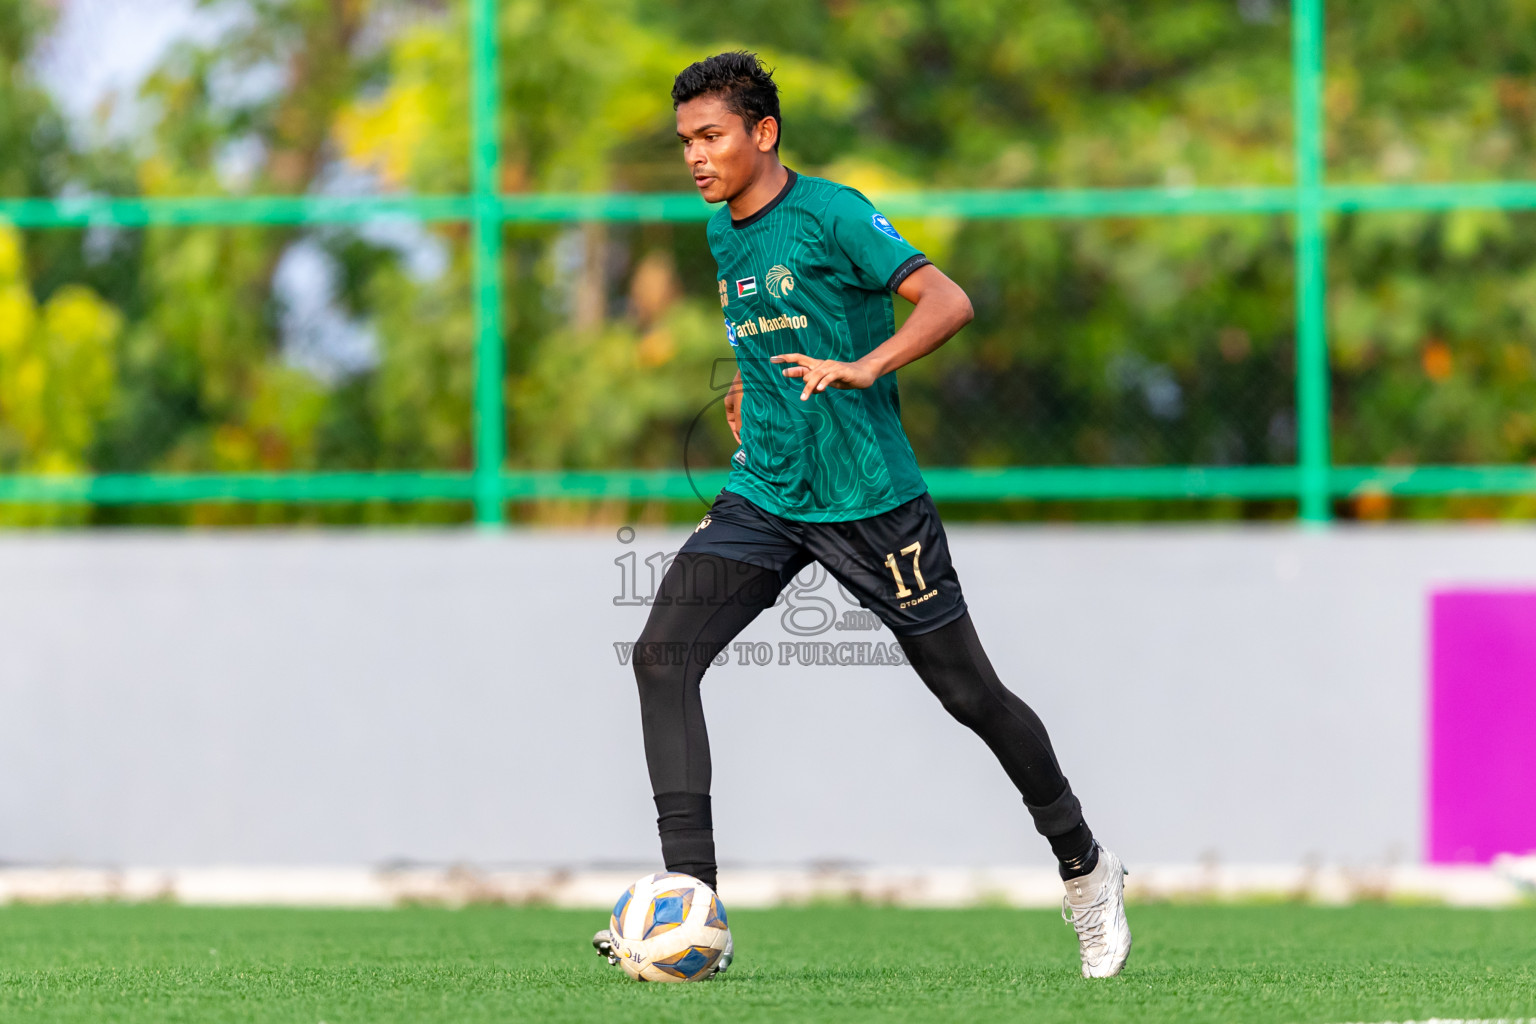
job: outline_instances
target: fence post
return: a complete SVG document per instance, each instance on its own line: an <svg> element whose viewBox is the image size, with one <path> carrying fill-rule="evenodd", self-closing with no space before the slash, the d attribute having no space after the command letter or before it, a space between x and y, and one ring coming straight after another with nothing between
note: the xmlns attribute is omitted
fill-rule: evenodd
<svg viewBox="0 0 1536 1024"><path fill-rule="evenodd" d="M504 521L501 474L505 451L505 410L503 404L504 354L502 328L502 222L497 197L499 182L499 131L498 30L495 0L470 0L470 20L472 97L473 209L473 294L475 334L474 414L475 422L474 469L476 522L483 526L496 527Z"/></svg>
<svg viewBox="0 0 1536 1024"><path fill-rule="evenodd" d="M1292 0L1293 109L1295 174L1296 368L1296 404L1301 518L1305 523L1324 524L1331 518L1330 481L1330 372L1326 333L1326 240L1323 217L1324 144L1322 122L1324 19L1323 0Z"/></svg>

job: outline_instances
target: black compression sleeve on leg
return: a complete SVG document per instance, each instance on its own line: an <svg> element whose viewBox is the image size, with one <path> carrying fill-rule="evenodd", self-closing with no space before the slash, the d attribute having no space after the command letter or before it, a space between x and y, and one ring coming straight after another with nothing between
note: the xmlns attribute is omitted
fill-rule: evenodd
<svg viewBox="0 0 1536 1024"><path fill-rule="evenodd" d="M952 622L928 633L898 637L906 656L925 683L952 716L976 733L991 749L1019 791L1038 831L1049 840L1067 878L1067 871L1078 873L1085 862L1091 871L1094 849L1092 836L1083 818L1080 806L1058 764L1046 729L1036 713L1001 682L987 657L968 612Z"/></svg>
<svg viewBox="0 0 1536 1024"><path fill-rule="evenodd" d="M699 685L713 658L763 610L772 606L782 588L776 571L711 554L678 553L665 572L647 620L631 656L639 692L645 749L653 794L671 792L709 793L711 780L711 763Z"/></svg>
<svg viewBox="0 0 1536 1024"><path fill-rule="evenodd" d="M1097 865L1097 846L1083 816L1080 803L1063 777L1064 789L1059 797L1048 805L1034 806L1026 799L1026 806L1034 821L1037 831L1047 838L1054 854L1059 861L1061 878L1068 879L1089 873Z"/></svg>
<svg viewBox="0 0 1536 1024"><path fill-rule="evenodd" d="M1061 793L1056 799L1045 805L1034 805L1025 797L1026 805L1040 834L1047 837L1060 834L1073 828L1083 818L1080 803L1063 776L1063 788Z"/></svg>
<svg viewBox="0 0 1536 1024"><path fill-rule="evenodd" d="M658 812L657 820L664 861L667 870L686 873L702 880L713 888L717 888L717 871L712 826L711 797L707 794L676 792L656 794L654 799Z"/></svg>
<svg viewBox="0 0 1536 1024"><path fill-rule="evenodd" d="M712 769L700 690L701 680L712 659L764 609L772 607L782 587L776 571L711 554L679 553L665 572L641 636L632 651L632 662L638 687L647 766L659 814L658 823L665 862L670 870L684 871L715 885L715 860L709 802Z"/></svg>

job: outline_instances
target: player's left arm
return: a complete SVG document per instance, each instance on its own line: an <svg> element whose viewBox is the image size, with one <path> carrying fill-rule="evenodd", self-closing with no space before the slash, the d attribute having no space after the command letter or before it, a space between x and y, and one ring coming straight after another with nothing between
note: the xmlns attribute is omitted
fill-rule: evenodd
<svg viewBox="0 0 1536 1024"><path fill-rule="evenodd" d="M930 353L942 345L974 318L973 306L963 289L932 264L925 264L905 277L896 290L898 294L915 304L913 311L893 336L855 362L820 360L798 353L771 356L771 361L795 363L783 371L785 376L804 378L802 400L829 387L844 389L860 389L870 387L876 379Z"/></svg>

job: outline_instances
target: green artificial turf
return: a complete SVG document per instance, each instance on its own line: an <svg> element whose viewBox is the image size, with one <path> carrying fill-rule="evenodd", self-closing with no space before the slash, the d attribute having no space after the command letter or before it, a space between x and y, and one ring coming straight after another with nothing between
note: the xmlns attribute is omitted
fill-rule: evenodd
<svg viewBox="0 0 1536 1024"><path fill-rule="evenodd" d="M590 951L589 936L605 922L603 913L491 907L370 911L187 908L170 905L0 906L0 1021L159 1022L273 1021L318 1024L516 1021L944 1021L1331 1022L1536 1017L1536 909L1483 911L1379 906L1345 908L1140 906L1130 909L1136 945L1126 972L1117 979L1086 981L1078 975L1074 936L1054 912L989 909L944 911L831 906L732 913L739 960L728 975L700 984L633 983Z"/></svg>

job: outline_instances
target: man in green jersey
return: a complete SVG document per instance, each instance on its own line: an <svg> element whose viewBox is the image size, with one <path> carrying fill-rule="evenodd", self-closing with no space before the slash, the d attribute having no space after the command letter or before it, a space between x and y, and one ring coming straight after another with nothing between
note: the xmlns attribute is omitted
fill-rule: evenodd
<svg viewBox="0 0 1536 1024"><path fill-rule="evenodd" d="M679 73L672 92L684 158L704 199L725 204L707 225L727 337L739 366L725 409L737 443L727 484L665 572L632 660L639 687L645 747L666 868L717 883L710 794L711 766L699 687L706 667L811 561L818 561L894 632L908 660L948 712L979 735L995 754L1058 860L1066 891L1063 911L1077 931L1084 977L1118 974L1130 951L1120 859L1096 843L1038 716L1000 681L976 636L949 553L945 532L901 425L895 370L938 348L973 318L966 294L916 249L856 189L789 170L778 161L780 118L777 87L755 54L719 53ZM900 330L895 327L891 292L915 304ZM611 936L599 931L593 945L614 960ZM729 948L714 969L729 966Z"/></svg>

